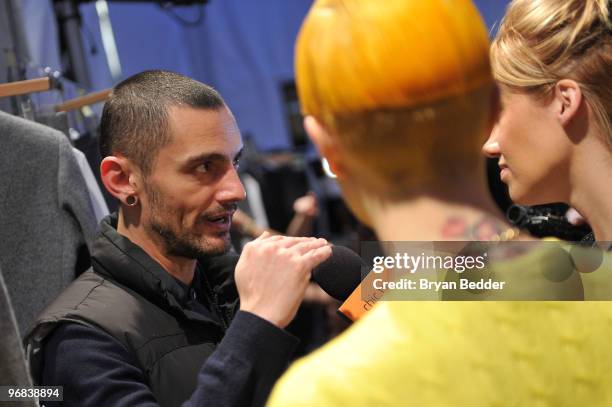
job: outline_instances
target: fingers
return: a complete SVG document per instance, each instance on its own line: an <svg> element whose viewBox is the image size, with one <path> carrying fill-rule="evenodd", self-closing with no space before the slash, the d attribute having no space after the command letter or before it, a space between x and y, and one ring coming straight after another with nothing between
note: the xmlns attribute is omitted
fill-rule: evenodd
<svg viewBox="0 0 612 407"><path fill-rule="evenodd" d="M318 265L329 258L332 254L332 250L330 245L327 245L320 247L310 251L303 256L304 262L305 260L305 265L307 269L311 270Z"/></svg>
<svg viewBox="0 0 612 407"><path fill-rule="evenodd" d="M317 239L311 238L311 239L297 243L291 248L300 255L303 255L313 250L324 246L328 244L326 240L321 238Z"/></svg>
<svg viewBox="0 0 612 407"><path fill-rule="evenodd" d="M256 240L263 240L270 236L271 235L267 230L263 232L260 236L255 239Z"/></svg>
<svg viewBox="0 0 612 407"><path fill-rule="evenodd" d="M307 237L291 237L279 235L273 235L266 231L263 233L256 239L250 243L269 245L268 248L274 247L277 249L291 250L299 255L303 255L312 250L328 245L327 240L321 238Z"/></svg>
<svg viewBox="0 0 612 407"><path fill-rule="evenodd" d="M315 238L305 237L285 237L282 241L275 243L279 248L288 249L289 249L299 244L311 241L311 240L315 240Z"/></svg>
<svg viewBox="0 0 612 407"><path fill-rule="evenodd" d="M258 241L263 242L273 242L282 241L280 247L289 247L299 242L311 239L316 239L311 237L295 237L273 234L266 230L259 236L252 241L254 242Z"/></svg>
<svg viewBox="0 0 612 407"><path fill-rule="evenodd" d="M299 244L308 242L312 242L320 240L324 243L321 244L325 244L328 242L324 239L319 239L312 237L293 237L278 235L272 235L269 237L262 238L263 242L269 243L273 242L276 247L281 248L288 249ZM317 248L319 244L318 243Z"/></svg>
<svg viewBox="0 0 612 407"><path fill-rule="evenodd" d="M274 242L272 241L282 240L285 236L273 234L266 230L260 236L253 240L253 242L259 241Z"/></svg>

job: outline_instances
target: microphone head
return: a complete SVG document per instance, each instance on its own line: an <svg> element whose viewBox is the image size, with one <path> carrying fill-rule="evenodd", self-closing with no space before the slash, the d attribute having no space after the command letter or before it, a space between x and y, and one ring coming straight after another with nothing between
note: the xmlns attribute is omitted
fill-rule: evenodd
<svg viewBox="0 0 612 407"><path fill-rule="evenodd" d="M347 248L342 246L332 246L332 255L325 261L313 269L312 274L312 280L316 282L324 291L332 297L342 302L346 300L360 283L361 279L362 267L367 267L359 255Z"/></svg>

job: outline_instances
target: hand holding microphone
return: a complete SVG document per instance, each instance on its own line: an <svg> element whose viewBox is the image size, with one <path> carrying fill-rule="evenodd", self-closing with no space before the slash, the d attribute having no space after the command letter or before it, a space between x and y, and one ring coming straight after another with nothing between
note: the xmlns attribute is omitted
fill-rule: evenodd
<svg viewBox="0 0 612 407"><path fill-rule="evenodd" d="M301 302L311 277L312 270L318 265L330 257L333 251L325 239L298 237L290 237L275 235L264 232L261 236L246 245L236 266L235 273L235 279L241 303L240 309L254 314L268 321L281 328L285 328L294 317Z"/></svg>

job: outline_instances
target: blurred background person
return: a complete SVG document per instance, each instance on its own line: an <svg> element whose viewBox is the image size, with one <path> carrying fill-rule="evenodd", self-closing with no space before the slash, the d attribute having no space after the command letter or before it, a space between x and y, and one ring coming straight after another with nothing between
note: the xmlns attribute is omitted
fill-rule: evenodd
<svg viewBox="0 0 612 407"><path fill-rule="evenodd" d="M294 215L284 234L287 236L311 236L313 231L313 222L319 213L316 195L312 192L309 193L295 200L293 204ZM249 238L254 239L266 231L272 234L282 234L279 232L259 225L256 220L243 211L239 209L234 214L232 221L232 231L239 233Z"/></svg>

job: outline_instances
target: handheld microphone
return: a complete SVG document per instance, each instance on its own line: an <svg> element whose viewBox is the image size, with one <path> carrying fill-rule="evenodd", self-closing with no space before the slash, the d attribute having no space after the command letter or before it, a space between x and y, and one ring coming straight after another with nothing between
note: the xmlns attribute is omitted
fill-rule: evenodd
<svg viewBox="0 0 612 407"><path fill-rule="evenodd" d="M329 258L314 269L312 273L312 280L318 284L327 294L343 303L338 310L341 315L351 321L357 320L373 307L374 303L382 297L382 293L375 292L370 295L372 298L362 298L362 292L361 288L362 278L362 271L368 267L361 257L351 250L342 246L332 246L332 254ZM372 279L375 275L369 274L364 279Z"/></svg>
<svg viewBox="0 0 612 407"><path fill-rule="evenodd" d="M362 267L367 267L359 255L347 248L342 246L332 246L332 255L326 260L313 269L311 279L315 282L328 294L335 299L343 302L348 298L356 287L360 284Z"/></svg>
<svg viewBox="0 0 612 407"><path fill-rule="evenodd" d="M358 254L351 250L343 246L332 246L332 255L326 260L312 270L311 280L318 284L328 295L337 300L344 303L338 311L345 317L352 321L356 320L359 316L369 309L362 311L361 290L360 284L362 280L362 268L368 267ZM232 258L227 266L234 270L240 256L234 256Z"/></svg>
<svg viewBox="0 0 612 407"><path fill-rule="evenodd" d="M377 274L371 272L366 275L360 283L341 305L338 311L342 316L347 318L351 322L358 320L374 307L374 306L384 295L385 291L380 289L374 289L368 288L362 289L362 287L372 287L372 283L375 278L377 278Z"/></svg>

